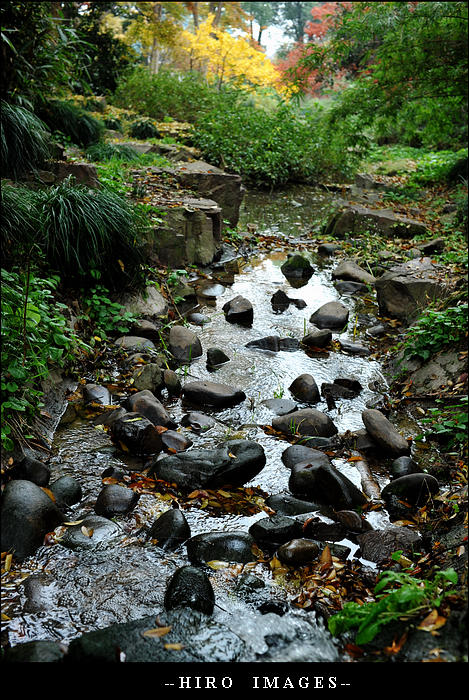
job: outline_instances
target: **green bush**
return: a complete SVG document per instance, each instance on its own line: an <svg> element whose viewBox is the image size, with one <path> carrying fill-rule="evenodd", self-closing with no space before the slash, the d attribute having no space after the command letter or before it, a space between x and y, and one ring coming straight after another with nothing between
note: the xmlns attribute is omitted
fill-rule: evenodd
<svg viewBox="0 0 469 700"><path fill-rule="evenodd" d="M35 192L23 186L4 185L1 191L2 204L0 213L2 234L1 239L1 252L3 264L6 268L13 263L15 257L21 259L28 256L38 236L37 211L35 205Z"/></svg>
<svg viewBox="0 0 469 700"><path fill-rule="evenodd" d="M42 166L44 161L51 157L51 136L48 132L44 123L28 109L1 101L1 171L2 177L17 179L28 172Z"/></svg>
<svg viewBox="0 0 469 700"><path fill-rule="evenodd" d="M413 183L425 185L457 180L458 167L463 174L465 165L467 175L467 166L468 148L456 151L440 151L427 153L420 158L415 172L411 173L409 180L411 184Z"/></svg>
<svg viewBox="0 0 469 700"><path fill-rule="evenodd" d="M27 219L24 213L22 218L15 209L15 203L22 197L27 205L29 219L32 223L28 235L27 243L31 247L34 243L45 256L47 263L55 270L70 281L80 278L90 279L92 269L101 271L103 279L113 286L121 286L137 278L141 259L140 238L148 224L142 211L128 200L107 189L93 189L74 184L67 180L57 186L35 191L24 187L15 189L8 185L4 189L4 204L2 215L14 244L9 253L26 243L26 230L18 227Z"/></svg>
<svg viewBox="0 0 469 700"><path fill-rule="evenodd" d="M92 116L85 110L70 102L55 100L51 100L41 104L38 108L38 114L52 132L60 132L71 139L73 143L84 148L101 140L104 132L104 124Z"/></svg>
<svg viewBox="0 0 469 700"><path fill-rule="evenodd" d="M403 346L404 358L418 357L425 361L448 344L460 342L467 334L467 318L468 306L467 302L453 307L449 307L443 310L427 309L418 319L415 324L408 329Z"/></svg>
<svg viewBox="0 0 469 700"><path fill-rule="evenodd" d="M118 118L114 117L109 117L104 120L104 124L106 128L107 129L122 132L122 124L120 120Z"/></svg>
<svg viewBox="0 0 469 700"><path fill-rule="evenodd" d="M25 429L29 425L41 406L42 393L40 383L54 366L63 367L74 363L76 351L87 348L68 326L62 311L67 307L56 301L54 295L60 280L55 275L45 279L26 272L1 270L2 293L1 322L2 343L1 358L2 371L1 378L1 410L2 424L1 441L4 448L10 451L14 445L13 440L24 436Z"/></svg>
<svg viewBox="0 0 469 700"><path fill-rule="evenodd" d="M124 161L136 161L140 160L140 154L131 147L124 144L117 144L100 142L92 145L86 150L86 157L92 161L109 161L114 159Z"/></svg>
<svg viewBox="0 0 469 700"><path fill-rule="evenodd" d="M140 139L155 138L159 138L160 134L155 124L149 119L140 119L130 124L129 129L129 135L134 138Z"/></svg>

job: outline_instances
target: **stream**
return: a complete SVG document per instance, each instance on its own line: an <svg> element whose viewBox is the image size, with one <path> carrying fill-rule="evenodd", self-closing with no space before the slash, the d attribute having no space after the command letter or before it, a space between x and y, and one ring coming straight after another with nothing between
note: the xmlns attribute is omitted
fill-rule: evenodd
<svg viewBox="0 0 469 700"><path fill-rule="evenodd" d="M201 342L205 354L180 370L181 381L208 380L242 388L248 399L233 408L203 412L216 418L216 426L201 434L178 428L193 441L193 447L215 447L227 439L241 438L255 441L264 447L267 461L261 472L247 484L269 495L288 491L289 472L280 459L289 443L263 429L274 416L264 401L274 398L292 399L288 387L299 374L312 373L318 386L339 378L358 379L364 390L354 399L338 400L330 411L323 396L315 408L328 414L341 434L364 429L360 413L379 399L387 384L377 359L349 355L337 350L307 354L302 350L276 353L245 347L247 342L271 335L301 339L308 330L310 314L326 302L340 300L350 311L347 331L332 338L369 343L364 330L374 323L379 312L373 295L358 297L340 295L331 280L334 259L322 259L307 248L308 235L328 210L334 195L300 185L282 193L247 192L241 214L240 229L249 222L256 226L256 235L283 237L285 242L246 261L230 286L218 287L212 300L201 301L200 311L210 319L201 327L191 325ZM125 518L116 518L119 535L92 548L73 550L56 543L41 547L36 554L17 567L17 577L2 587L3 634L12 646L33 640L51 640L65 644L84 633L151 615L162 608L168 580L177 568L189 564L184 546L168 554L144 539L141 529L170 507L168 500L143 491L135 509ZM275 582L267 565L258 563L244 570L241 564L220 565L207 571L217 600L212 621L228 629L237 644L222 644L215 629L199 632L200 661L338 662L348 660L315 613L290 606L284 614L258 612L262 602L291 601L299 592ZM51 482L62 476L73 476L83 486L83 499L67 513L67 521L76 522L91 513L102 484L102 472L112 467L129 471L133 460L113 445L107 433L91 421L80 418L56 429L50 462ZM213 531L245 531L267 513L263 510L251 513L215 513L191 505L184 510L192 535ZM306 284L292 288L280 269L288 251L308 254L316 271ZM254 323L248 328L227 323L221 306L239 294L248 298L254 307ZM303 309L292 304L282 313L273 313L270 299L278 289L307 303ZM361 472L346 459L332 458L332 464L361 489ZM221 348L231 359L214 371L206 367L206 350L211 347ZM163 395L163 403L178 425L187 409L180 400ZM390 522L385 510L369 511L366 516L372 528L386 527ZM384 467L372 473L380 489L389 482L389 475ZM255 575L259 587L240 589L240 578ZM350 559L358 546L347 540L339 543L351 547ZM376 564L365 562L372 570Z"/></svg>

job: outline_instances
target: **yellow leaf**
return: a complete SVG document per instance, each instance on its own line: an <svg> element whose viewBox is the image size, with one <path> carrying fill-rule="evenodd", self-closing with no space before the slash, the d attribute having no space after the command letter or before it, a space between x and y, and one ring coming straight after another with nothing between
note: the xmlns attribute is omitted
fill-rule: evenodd
<svg viewBox="0 0 469 700"><path fill-rule="evenodd" d="M83 522L84 519L83 519L76 521L72 521L64 522L63 525L70 526L77 525Z"/></svg>
<svg viewBox="0 0 469 700"><path fill-rule="evenodd" d="M224 561L218 560L213 560L206 562L207 563L205 564L214 570L218 570L229 567L230 565L229 563Z"/></svg>
<svg viewBox="0 0 469 700"><path fill-rule="evenodd" d="M82 526L81 529L81 531L85 537L91 538L94 531L93 529L89 529L85 527L87 526Z"/></svg>
<svg viewBox="0 0 469 700"><path fill-rule="evenodd" d="M447 619L439 615L437 610L434 608L420 624L417 628L424 631L431 632L440 628L446 624Z"/></svg>
<svg viewBox="0 0 469 700"><path fill-rule="evenodd" d="M119 261L117 261L120 267L123 272L125 271L125 267L123 262L119 259L117 260Z"/></svg>
<svg viewBox="0 0 469 700"><path fill-rule="evenodd" d="M164 643L164 648L170 650L182 650L184 647L184 645L180 643L166 643L165 645Z"/></svg>
<svg viewBox="0 0 469 700"><path fill-rule="evenodd" d="M5 565L4 569L6 573L7 572L10 571L12 559L12 554L10 553L6 555L5 561Z"/></svg>
<svg viewBox="0 0 469 700"><path fill-rule="evenodd" d="M142 636L150 638L158 638L164 636L170 632L171 628L171 626L167 626L169 627L160 627L148 630L142 633Z"/></svg>

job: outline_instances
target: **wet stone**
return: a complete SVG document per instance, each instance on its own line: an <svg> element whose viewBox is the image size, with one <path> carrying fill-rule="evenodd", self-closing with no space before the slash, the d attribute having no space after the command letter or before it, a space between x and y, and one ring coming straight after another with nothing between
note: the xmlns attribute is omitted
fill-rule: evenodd
<svg viewBox="0 0 469 700"><path fill-rule="evenodd" d="M438 493L439 489L439 484L437 479L429 474L421 473L412 473L394 479L382 489L381 495L385 501L392 495L396 496L401 499L415 506L421 506L425 504L430 497Z"/></svg>
<svg viewBox="0 0 469 700"><path fill-rule="evenodd" d="M251 326L253 321L253 308L251 302L240 295L224 304L222 308L225 314L225 317L228 322L245 326Z"/></svg>
<svg viewBox="0 0 469 700"><path fill-rule="evenodd" d="M352 355L361 356L368 356L372 353L368 348L364 346L359 343L355 343L344 339L339 339L339 343L342 350Z"/></svg>
<svg viewBox="0 0 469 700"><path fill-rule="evenodd" d="M319 551L318 543L313 540L305 538L293 539L281 545L278 549L276 554L279 560L284 564L288 566L303 566L311 563L318 557Z"/></svg>
<svg viewBox="0 0 469 700"><path fill-rule="evenodd" d="M288 257L286 261L282 264L280 269L287 279L295 279L308 280L314 274L314 269L308 260L299 254L295 254Z"/></svg>
<svg viewBox="0 0 469 700"><path fill-rule="evenodd" d="M199 412L189 412L182 417L181 422L182 426L191 428L194 432L199 433L203 433L211 428L216 425L216 421L211 417Z"/></svg>
<svg viewBox="0 0 469 700"><path fill-rule="evenodd" d="M264 405L276 415L285 415L293 412L298 408L296 403L292 401L285 399L277 399L268 399L261 402L263 406Z"/></svg>
<svg viewBox="0 0 469 700"><path fill-rule="evenodd" d="M381 412L376 409L365 409L362 413L362 419L365 426L372 439L385 453L397 457L409 454L410 450L410 446L406 439L402 437L392 424Z"/></svg>
<svg viewBox="0 0 469 700"><path fill-rule="evenodd" d="M308 408L299 410L286 416L281 416L277 417L272 420L272 427L282 433L289 435L297 433L303 436L311 436L330 437L336 434L338 431L329 416L315 409Z"/></svg>
<svg viewBox="0 0 469 700"><path fill-rule="evenodd" d="M286 467L291 469L295 464L302 463L306 463L318 465L325 464L323 465L330 466L330 459L321 451L301 445L292 445L282 452L282 461Z"/></svg>
<svg viewBox="0 0 469 700"><path fill-rule="evenodd" d="M118 524L108 518L97 515L90 515L83 519L78 525L68 526L64 534L60 539L60 544L69 549L92 549L101 543L110 541L121 535L122 531Z"/></svg>
<svg viewBox="0 0 469 700"><path fill-rule="evenodd" d="M164 385L170 395L175 396L179 396L182 391L182 386L179 378L176 372L166 368L163 372L163 379Z"/></svg>
<svg viewBox="0 0 469 700"><path fill-rule="evenodd" d="M317 503L300 499L290 495L291 494L274 494L265 500L266 505L277 513L288 516L314 512L320 509L321 505Z"/></svg>
<svg viewBox="0 0 469 700"><path fill-rule="evenodd" d="M163 386L163 372L160 366L155 363L149 363L135 370L132 376L133 381L132 386L136 388L138 391L147 390L153 393L159 391Z"/></svg>
<svg viewBox="0 0 469 700"><path fill-rule="evenodd" d="M83 492L81 484L75 479L69 476L62 476L50 485L49 488L53 494L59 507L63 504L69 506L79 503L83 496Z"/></svg>
<svg viewBox="0 0 469 700"><path fill-rule="evenodd" d="M355 294L363 294L369 291L368 287L363 283L348 281L337 281L334 285L339 294L347 296L351 296Z"/></svg>
<svg viewBox="0 0 469 700"><path fill-rule="evenodd" d="M192 441L182 434L176 431L172 430L165 430L161 435L162 444L165 451L171 453L177 452L181 452L187 449L193 445Z"/></svg>
<svg viewBox="0 0 469 700"><path fill-rule="evenodd" d="M128 488L117 484L107 484L100 492L96 501L94 508L96 514L108 518L121 515L126 515L133 510L139 501L140 495Z"/></svg>
<svg viewBox="0 0 469 700"><path fill-rule="evenodd" d="M304 536L315 540L324 541L339 541L345 538L346 530L340 523L329 523L323 522L318 519L313 519L304 524L303 531Z"/></svg>
<svg viewBox="0 0 469 700"><path fill-rule="evenodd" d="M185 385L183 389L183 394L185 400L196 405L205 406L210 406L216 408L223 408L233 406L245 400L246 396L244 392L233 387L220 383L205 381L195 381Z"/></svg>
<svg viewBox="0 0 469 700"><path fill-rule="evenodd" d="M135 336L122 336L115 341L115 345L127 351L136 351L151 350L156 351L156 348L153 342L147 338Z"/></svg>
<svg viewBox="0 0 469 700"><path fill-rule="evenodd" d="M313 376L309 374L303 374L298 376L289 387L289 390L296 399L304 403L314 404L320 401L319 389Z"/></svg>
<svg viewBox="0 0 469 700"><path fill-rule="evenodd" d="M367 500L363 493L344 475L331 465L320 464L314 465L307 463L299 463L292 467L289 483L289 490L296 496L307 498L341 509L348 509L364 505Z"/></svg>
<svg viewBox="0 0 469 700"><path fill-rule="evenodd" d="M198 326L202 326L210 322L210 318L206 315L198 312L193 312L195 313L192 313L187 316L187 320L191 323Z"/></svg>
<svg viewBox="0 0 469 700"><path fill-rule="evenodd" d="M394 460L391 465L390 470L392 478L395 479L409 474L420 473L422 472L421 468L418 466L410 456L403 456Z"/></svg>
<svg viewBox="0 0 469 700"><path fill-rule="evenodd" d="M160 433L152 422L139 413L133 412L129 412L116 419L111 425L111 438L113 442L121 447L124 445L128 452L137 455L147 455L158 454L162 449L162 442Z"/></svg>
<svg viewBox="0 0 469 700"><path fill-rule="evenodd" d="M85 384L83 391L83 398L85 404L92 403L97 403L105 405L111 405L111 398L109 390L106 387L95 384Z"/></svg>
<svg viewBox="0 0 469 700"><path fill-rule="evenodd" d="M215 595L212 586L208 577L203 571L192 566L178 568L169 581L165 595L164 604L166 610L170 610L181 607L188 607L208 615L212 614L215 602Z"/></svg>
<svg viewBox="0 0 469 700"><path fill-rule="evenodd" d="M281 514L276 514L266 518L262 518L256 522L249 528L249 532L260 547L269 550L274 549L286 542L297 537L301 537L302 531L301 524L297 521Z"/></svg>
<svg viewBox="0 0 469 700"><path fill-rule="evenodd" d="M171 428L176 427L176 423L169 415L163 405L154 395L150 390L143 390L131 395L127 400L125 405L132 412L140 414L149 420L153 425Z"/></svg>
<svg viewBox="0 0 469 700"><path fill-rule="evenodd" d="M188 540L186 544L188 557L191 563L195 565L204 564L211 561L218 561L244 563L255 561L256 558L252 551L254 540L251 535L244 532L224 532L210 532L197 535Z"/></svg>
<svg viewBox="0 0 469 700"><path fill-rule="evenodd" d="M218 348L212 347L207 350L207 366L215 367L230 361L230 359L223 351Z"/></svg>
<svg viewBox="0 0 469 700"><path fill-rule="evenodd" d="M8 663L23 663L27 662L52 663L58 663L63 661L65 653L64 647L57 642L46 640L38 640L22 643L10 648L6 648L3 660Z"/></svg>
<svg viewBox="0 0 469 700"><path fill-rule="evenodd" d="M41 487L45 487L49 484L50 476L50 470L43 462L28 455L26 455L8 471L8 475L13 479L18 479L30 481Z"/></svg>
<svg viewBox="0 0 469 700"><path fill-rule="evenodd" d="M177 508L172 508L158 517L151 527L147 535L147 539L156 541L154 543L161 549L171 551L177 549L180 545L191 537L190 527L183 513Z"/></svg>
<svg viewBox="0 0 469 700"><path fill-rule="evenodd" d="M372 529L371 525L355 511L351 510L342 510L335 513L336 518L343 526L347 530L354 533L360 533Z"/></svg>
<svg viewBox="0 0 469 700"><path fill-rule="evenodd" d="M416 532L403 527L390 527L383 530L373 530L356 536L360 547L360 554L362 558L379 564L388 560L395 551L401 550L407 554L412 554L421 550L421 536Z"/></svg>
<svg viewBox="0 0 469 700"><path fill-rule="evenodd" d="M308 347L314 347L323 348L327 346L332 340L332 331L327 328L313 328L307 335L303 337L302 344Z"/></svg>
<svg viewBox="0 0 469 700"><path fill-rule="evenodd" d="M310 318L310 322L319 328L333 330L342 330L347 324L349 315L349 311L344 305L339 302L328 302L315 311Z"/></svg>

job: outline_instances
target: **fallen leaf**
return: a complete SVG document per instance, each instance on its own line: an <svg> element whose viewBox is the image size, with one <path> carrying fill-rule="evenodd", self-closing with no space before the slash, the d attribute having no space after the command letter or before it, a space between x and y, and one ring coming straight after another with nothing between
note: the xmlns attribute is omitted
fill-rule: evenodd
<svg viewBox="0 0 469 700"><path fill-rule="evenodd" d="M431 632L440 628L446 624L447 619L439 615L437 609L433 609L425 618L420 624L417 628L424 631Z"/></svg>
<svg viewBox="0 0 469 700"><path fill-rule="evenodd" d="M164 648L170 650L182 650L184 647L184 645L180 643L166 643L165 645L164 643Z"/></svg>
<svg viewBox="0 0 469 700"><path fill-rule="evenodd" d="M171 626L166 626L168 627L161 627L155 628L142 632L142 636L150 638L158 638L164 636L170 632L171 628Z"/></svg>
<svg viewBox="0 0 469 700"><path fill-rule="evenodd" d="M86 537L91 538L94 531L93 529L89 529L85 527L87 526L82 526L81 529L82 534Z"/></svg>
<svg viewBox="0 0 469 700"><path fill-rule="evenodd" d="M230 566L229 562L218 560L212 560L205 563L209 567L214 570L218 570L229 567Z"/></svg>

